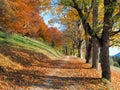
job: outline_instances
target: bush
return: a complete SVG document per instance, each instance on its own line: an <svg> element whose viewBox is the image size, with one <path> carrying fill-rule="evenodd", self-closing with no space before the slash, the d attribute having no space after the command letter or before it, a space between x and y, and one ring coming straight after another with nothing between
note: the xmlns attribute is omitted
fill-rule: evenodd
<svg viewBox="0 0 120 90"><path fill-rule="evenodd" d="M120 58L118 61L119 67L120 65Z"/></svg>
<svg viewBox="0 0 120 90"><path fill-rule="evenodd" d="M120 67L118 63L119 62L114 62L113 66Z"/></svg>
<svg viewBox="0 0 120 90"><path fill-rule="evenodd" d="M110 63L110 65L113 65L114 63L114 61L112 57L109 57Z"/></svg>

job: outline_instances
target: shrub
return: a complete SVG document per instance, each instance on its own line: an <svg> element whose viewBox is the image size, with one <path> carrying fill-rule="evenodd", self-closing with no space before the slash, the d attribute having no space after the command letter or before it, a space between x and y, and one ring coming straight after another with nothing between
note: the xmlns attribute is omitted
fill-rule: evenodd
<svg viewBox="0 0 120 90"><path fill-rule="evenodd" d="M114 62L113 66L119 67L119 66L118 62Z"/></svg>
<svg viewBox="0 0 120 90"><path fill-rule="evenodd" d="M112 57L109 57L110 63L110 65L113 65L114 63L114 61Z"/></svg>
<svg viewBox="0 0 120 90"><path fill-rule="evenodd" d="M119 67L120 65L120 58L118 61Z"/></svg>

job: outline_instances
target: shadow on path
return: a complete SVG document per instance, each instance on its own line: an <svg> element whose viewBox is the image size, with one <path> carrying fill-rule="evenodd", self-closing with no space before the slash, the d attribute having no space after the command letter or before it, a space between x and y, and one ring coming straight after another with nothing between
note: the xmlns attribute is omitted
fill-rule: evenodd
<svg viewBox="0 0 120 90"><path fill-rule="evenodd" d="M40 63L36 66L48 68L52 68L56 69L54 68L65 69L91 69L91 66L87 64L86 64L83 62L78 62L74 63L69 61L68 59L68 61L60 60L41 60L41 63ZM58 66L61 65L63 64L63 66L61 67Z"/></svg>
<svg viewBox="0 0 120 90"><path fill-rule="evenodd" d="M14 72L8 72L5 74L0 74L1 76L5 76L7 77L6 80L7 80L15 85L20 86L20 87L23 86L35 86L37 87L51 89L51 88L54 89L63 89L61 88L65 87L77 84L77 85L81 85L85 87L86 87L87 84L92 84L97 85L101 83L101 79L99 78L94 78L78 77L66 77L50 76L44 75L44 73L40 72L36 72L21 70L20 71Z"/></svg>

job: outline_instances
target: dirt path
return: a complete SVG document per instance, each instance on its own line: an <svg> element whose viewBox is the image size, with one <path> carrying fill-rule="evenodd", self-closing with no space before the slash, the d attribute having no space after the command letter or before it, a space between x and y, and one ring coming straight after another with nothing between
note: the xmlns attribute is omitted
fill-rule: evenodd
<svg viewBox="0 0 120 90"><path fill-rule="evenodd" d="M112 84L109 84L101 79L100 71L97 71L93 69L92 70L90 65L85 63L85 61L75 57L67 56L63 56L65 57L61 57L56 60L40 60L42 61L38 64L35 64L31 66L27 67L24 68L24 69L12 72L7 72L7 74L2 75L8 78L7 79L11 85L12 82L12 89L3 89L6 90L120 90L120 73L112 70Z"/></svg>
<svg viewBox="0 0 120 90"><path fill-rule="evenodd" d="M66 56L64 57L62 57L57 60L52 61L48 66L48 68L46 65L47 72L45 73L47 77L45 77L45 82L44 80L45 85L41 86L43 85L39 86L41 87L37 86L32 87L32 90L93 90L102 89L106 89L106 85L105 87L103 82L102 84L100 77L100 73L95 70L94 70L90 68L91 66L87 64L85 64L85 61L74 57Z"/></svg>

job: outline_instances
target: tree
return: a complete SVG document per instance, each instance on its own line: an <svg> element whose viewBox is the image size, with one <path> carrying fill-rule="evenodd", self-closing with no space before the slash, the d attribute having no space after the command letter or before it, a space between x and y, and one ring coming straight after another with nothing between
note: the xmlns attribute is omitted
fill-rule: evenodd
<svg viewBox="0 0 120 90"><path fill-rule="evenodd" d="M107 78L105 79L111 80L110 68L109 61L109 37L110 37L109 35L112 29L113 25L113 22L112 24L110 19L112 18L112 17L114 9L114 2L116 2L116 0L112 1L114 0L110 1L108 0L104 0L104 8L105 10L103 24L103 30L100 30L101 35L98 34L100 33L93 32L95 31L91 28L90 23L88 20L90 13L92 9L92 3L91 5L92 1L90 0L91 1L87 1L81 0L83 1L77 0L72 0L69 2L64 1L66 0L61 0L62 4L64 4L64 5L73 7L78 13L81 19L85 32L89 34L91 37L92 38L94 37L95 38L99 41L100 45L100 52L102 72L102 78ZM109 5L109 9L108 7Z"/></svg>
<svg viewBox="0 0 120 90"><path fill-rule="evenodd" d="M92 68L94 68L98 70L99 58L99 43L98 39L94 36L92 38L92 46L93 50L91 51L93 52L92 56L93 54L92 59ZM93 0L93 31L98 33L97 30L98 32L97 28L98 29L97 25L98 27L98 7L99 1L97 0Z"/></svg>
<svg viewBox="0 0 120 90"><path fill-rule="evenodd" d="M112 1L108 0L104 0L104 5L105 9L104 16L104 23L103 30L101 38L100 47L100 56L102 71L102 77L107 79L111 81L111 74L110 69L109 54L109 43L110 33L112 29L113 25L113 22L111 21L114 10L114 8L113 3L117 1L115 0L110 0Z"/></svg>
<svg viewBox="0 0 120 90"><path fill-rule="evenodd" d="M119 67L120 65L120 58L118 61Z"/></svg>
<svg viewBox="0 0 120 90"><path fill-rule="evenodd" d="M91 58L92 58L92 39L91 38L89 38L86 36L85 41L86 41L86 55L85 55L86 63L91 63ZM87 34L86 34L87 35Z"/></svg>
<svg viewBox="0 0 120 90"><path fill-rule="evenodd" d="M44 4L46 4L50 2L50 0L41 0L43 1L39 0L0 0L0 13L1 11L0 20L0 25L2 28L6 28L5 30L1 30L7 32L8 30L12 30L13 32L20 33L24 35L28 35L28 36L36 38L37 37L42 37L44 33L42 32L45 32L47 30L47 26L44 22L42 18L39 14L40 14L40 10L42 10L44 9L39 7L46 5ZM49 2L46 2L47 1Z"/></svg>
<svg viewBox="0 0 120 90"><path fill-rule="evenodd" d="M48 29L45 33L45 37L44 35L45 41L46 41L52 44L50 45L53 47L57 46L55 47L59 47L60 46L62 41L61 42L62 34L56 27L51 27L49 28Z"/></svg>
<svg viewBox="0 0 120 90"><path fill-rule="evenodd" d="M81 48L84 37L84 33L81 27L82 26L80 21L74 21L70 23L67 21L66 20L66 24L68 29L65 30L63 34L65 39L66 37L70 39L71 41L72 42L73 42L71 46L73 50L73 54L74 53L74 49L76 46L78 53L78 57L81 57Z"/></svg>
<svg viewBox="0 0 120 90"><path fill-rule="evenodd" d="M62 52L66 55L71 55L71 52L70 54L72 46L74 43L71 39L71 38L67 36L66 38L66 34L65 36L66 32L67 31L63 31L62 40L62 47L64 52ZM75 46L74 49L75 51ZM74 53L73 51L72 53Z"/></svg>

